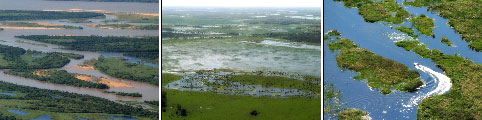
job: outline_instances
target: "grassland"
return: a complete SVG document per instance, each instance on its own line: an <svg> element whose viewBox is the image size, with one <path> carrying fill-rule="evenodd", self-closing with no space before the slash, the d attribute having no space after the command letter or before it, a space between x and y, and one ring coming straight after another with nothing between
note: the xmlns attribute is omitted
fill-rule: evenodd
<svg viewBox="0 0 482 120"><path fill-rule="evenodd" d="M0 63L0 69L42 69L55 68L59 68L67 64L67 63L71 61L61 53L45 53L37 51L25 50L21 48L3 45L0 45L0 54L1 58Z"/></svg>
<svg viewBox="0 0 482 120"><path fill-rule="evenodd" d="M418 111L417 115L418 119L482 119L482 99L480 99L482 89L479 87L482 85L481 78L482 80L481 64L477 64L463 57L455 55L445 55L440 50L434 49L432 50L428 49L426 45L420 44L416 41L406 42L401 41L396 43L398 47L403 47L407 50L410 50L425 58L430 58L440 68L444 71L447 76L451 78L452 86L451 90L445 94L432 96L423 100L418 106Z"/></svg>
<svg viewBox="0 0 482 120"><path fill-rule="evenodd" d="M421 33L428 36L432 36L434 35L433 28L435 27L434 20L433 18L430 18L423 14L419 16L414 18L410 19L410 22L412 22L415 28Z"/></svg>
<svg viewBox="0 0 482 120"><path fill-rule="evenodd" d="M264 87L272 87L286 89L296 89L309 93L314 93L319 95L321 90L321 86L318 84L311 81L306 81L288 78L273 76L252 75L233 75L226 79L229 81L239 82L243 84L252 85L260 85Z"/></svg>
<svg viewBox="0 0 482 120"><path fill-rule="evenodd" d="M149 84L159 85L159 80L155 77L158 76L158 69L157 69L153 67L141 64L131 63L130 63L126 61L122 58L113 57L109 58L105 58L103 56L99 57L94 66L95 68L96 69L111 76L119 78L137 81L151 83Z"/></svg>
<svg viewBox="0 0 482 120"><path fill-rule="evenodd" d="M406 66L393 60L382 57L384 56L377 55L367 49L360 48L352 41L348 39L344 38L334 43L329 43L328 46L331 50L341 50L337 57L337 62L339 67L343 69L348 69L360 73L360 75L353 77L356 79L367 79L368 85L375 88L379 88L383 94L387 94L391 93L391 88L406 92L414 92L420 86L424 84L420 79L420 74L414 70L410 69Z"/></svg>

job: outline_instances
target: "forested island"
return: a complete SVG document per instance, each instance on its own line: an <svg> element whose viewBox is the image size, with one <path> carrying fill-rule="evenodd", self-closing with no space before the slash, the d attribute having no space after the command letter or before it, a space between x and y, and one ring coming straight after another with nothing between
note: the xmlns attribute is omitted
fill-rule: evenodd
<svg viewBox="0 0 482 120"><path fill-rule="evenodd" d="M81 55L74 54L53 52L54 53L45 53L37 51L25 50L21 48L17 47L8 46L4 45L0 45L0 69L41 69L58 68L62 67L68 63L70 62L69 58L75 58L73 59L82 58L84 57Z"/></svg>
<svg viewBox="0 0 482 120"><path fill-rule="evenodd" d="M0 10L0 20L31 20L50 19L63 19L82 18L90 18L101 17L105 17L104 14L100 13L88 12L70 12L50 11L42 11L22 10Z"/></svg>
<svg viewBox="0 0 482 120"><path fill-rule="evenodd" d="M97 97L72 93L58 91L56 90L49 90L23 86L1 81L0 84L0 90L18 94L13 96L9 95L0 95L0 100L4 106L0 109L6 109L10 110L14 109L19 110L39 113L40 114L25 116L15 116L24 119L31 119L36 116L37 117L43 114L47 114L56 118L73 119L83 118L90 119L99 119L103 116L129 116L141 119L157 119L159 114L151 111L129 105L125 105ZM8 113L6 110L1 110L0 114L2 114L1 118L5 118L8 116L12 118L13 116L4 115Z"/></svg>
<svg viewBox="0 0 482 120"><path fill-rule="evenodd" d="M383 94L391 94L391 87L401 91L412 92L416 91L418 87L422 86L424 84L420 78L419 79L420 75L417 71L409 69L408 67L400 63L390 59L384 58L383 56L377 55L370 51L371 50L361 48L352 41L343 37L342 39L336 39L336 42L332 42L328 44L329 50L340 50L340 52L337 56L337 62L339 67L343 69L348 69L360 73L360 75L353 77L359 80L363 79L367 79L368 85L375 88L379 88Z"/></svg>
<svg viewBox="0 0 482 120"><path fill-rule="evenodd" d="M157 69L153 67L141 64L132 63L125 61L123 58L115 57L106 58L102 56L98 58L98 59L95 63L94 68L104 73L115 77L120 78L137 81L151 83L149 84L159 85L158 73L158 69Z"/></svg>
<svg viewBox="0 0 482 120"><path fill-rule="evenodd" d="M4 71L4 73L13 75L20 76L37 80L49 82L59 84L64 84L70 86L83 87L94 88L103 89L107 89L110 87L105 84L90 82L81 80L77 78L72 74L64 70L31 70L21 69L18 69L14 70Z"/></svg>
<svg viewBox="0 0 482 120"><path fill-rule="evenodd" d="M158 58L159 53L159 36L132 37L114 36L105 36L107 37L100 36L60 36L38 35L31 35L27 36L21 35L23 36L14 36L20 38L36 41L54 44L61 45L65 47L65 49L77 50L84 51L98 51L113 52L117 52L128 53L125 55L134 55L132 56L148 59L154 59Z"/></svg>

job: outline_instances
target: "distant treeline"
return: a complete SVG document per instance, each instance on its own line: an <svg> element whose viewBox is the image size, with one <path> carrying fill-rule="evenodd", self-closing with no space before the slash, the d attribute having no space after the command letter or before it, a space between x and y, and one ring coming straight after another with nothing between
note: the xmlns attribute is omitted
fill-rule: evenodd
<svg viewBox="0 0 482 120"><path fill-rule="evenodd" d="M158 58L159 44L159 36L141 37L127 37L109 36L105 37L101 36L59 36L37 35L22 36L16 36L14 37L32 40L42 42L60 45L64 46L68 49L84 51L98 51L115 52L119 52L128 53L125 55L135 55L135 57L150 58L149 59Z"/></svg>
<svg viewBox="0 0 482 120"><path fill-rule="evenodd" d="M49 0L52 1L86 1L101 2L140 2L153 3L157 3L160 1L158 0Z"/></svg>
<svg viewBox="0 0 482 120"><path fill-rule="evenodd" d="M1 81L0 82L0 90L5 91L14 91L22 93L27 95L19 96L13 96L1 95L0 99L17 100L24 101L22 100L28 101L29 104L26 104L23 108L25 109L38 110L50 112L65 113L94 113L117 114L122 114L128 116L147 117L152 119L156 119L160 116L158 113L147 110L140 108L122 104L107 100L107 99L85 95L54 90L41 89L37 88L18 85ZM59 96L57 97L51 97L53 96Z"/></svg>
<svg viewBox="0 0 482 120"><path fill-rule="evenodd" d="M101 17L105 17L104 14L100 13L88 12L70 12L50 11L42 11L22 10L0 10L0 20L27 20L46 19L62 19L81 18L88 18Z"/></svg>
<svg viewBox="0 0 482 120"><path fill-rule="evenodd" d="M39 71L33 70L18 69L14 70L6 71L3 73L34 79L38 80L43 81L60 84L65 84L70 86L83 87L93 88L104 89L108 89L109 87L105 84L96 83L85 81L78 79L72 74L71 74L64 70L57 70ZM38 72L38 75L33 73Z"/></svg>

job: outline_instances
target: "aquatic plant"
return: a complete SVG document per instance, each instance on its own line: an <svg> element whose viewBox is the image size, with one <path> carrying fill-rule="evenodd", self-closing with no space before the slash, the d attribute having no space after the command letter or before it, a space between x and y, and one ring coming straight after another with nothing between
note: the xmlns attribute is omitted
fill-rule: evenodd
<svg viewBox="0 0 482 120"><path fill-rule="evenodd" d="M417 38L419 36L414 34L414 30L412 28L404 26L400 26L396 28L396 30L406 33L410 36L414 38Z"/></svg>
<svg viewBox="0 0 482 120"><path fill-rule="evenodd" d="M419 44L406 50L408 51L412 51L425 58L430 58L440 68L444 71L447 76L451 78L452 86L451 90L447 93L442 95L436 95L422 100L422 101L418 106L418 111L417 115L418 119L482 119L482 106L480 96L482 96L482 90L480 87L482 83L482 64L477 64L466 58L456 55L444 55L442 51L435 49L432 50L428 49L426 45ZM396 45L402 47L398 44Z"/></svg>
<svg viewBox="0 0 482 120"><path fill-rule="evenodd" d="M446 2L436 3L427 8L430 10L439 13L439 15L450 20L448 23L456 32L458 32L465 41L469 42L469 47L477 51L482 51L482 13L481 15L482 7L482 3L475 1L456 1L452 2Z"/></svg>
<svg viewBox="0 0 482 120"><path fill-rule="evenodd" d="M369 112L361 110L355 109L348 109L350 110L345 110L339 113L338 118L342 120L364 120L366 119L362 117L365 116L369 114Z"/></svg>
<svg viewBox="0 0 482 120"><path fill-rule="evenodd" d="M435 25L433 18L429 18L429 17L423 14L419 16L414 18L410 19L410 22L412 22L415 28L423 34L428 36L432 36L434 35L433 28Z"/></svg>
<svg viewBox="0 0 482 120"><path fill-rule="evenodd" d="M360 48L352 41L348 39L344 38L336 42L328 44L328 47L332 50L341 50L337 57L337 62L339 67L343 69L348 69L360 73L360 75L354 77L357 79L367 79L369 86L382 89L381 93L387 94L391 93L390 88L394 88L402 91L411 92L415 91L420 86L424 84L420 79L420 74L414 70L410 69L406 66L393 60L382 57L384 56L377 55L367 49Z"/></svg>
<svg viewBox="0 0 482 120"><path fill-rule="evenodd" d="M442 36L441 42L448 45L449 46L453 46L453 44L448 38L444 36L443 38Z"/></svg>

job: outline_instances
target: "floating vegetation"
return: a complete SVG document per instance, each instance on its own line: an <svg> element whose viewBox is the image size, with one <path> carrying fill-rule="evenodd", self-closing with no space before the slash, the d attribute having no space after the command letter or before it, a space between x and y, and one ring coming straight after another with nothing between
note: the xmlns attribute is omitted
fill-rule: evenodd
<svg viewBox="0 0 482 120"><path fill-rule="evenodd" d="M348 109L350 110L345 110L339 113L338 118L342 120L371 120L371 117L369 116L369 112L361 110L355 109Z"/></svg>
<svg viewBox="0 0 482 120"><path fill-rule="evenodd" d="M441 42L448 45L449 46L453 46L454 45L448 38L444 36L443 38L442 36Z"/></svg>
<svg viewBox="0 0 482 120"><path fill-rule="evenodd" d="M400 26L396 28L396 30L406 33L410 36L414 38L417 38L418 36L419 35L414 35L414 30L411 28L404 26Z"/></svg>
<svg viewBox="0 0 482 120"><path fill-rule="evenodd" d="M410 69L406 66L393 60L382 57L384 56L377 55L367 49L360 48L352 41L348 39L344 38L334 43L329 43L328 46L331 50L341 50L337 57L337 62L339 67L343 69L347 69L355 71L360 73L360 75L354 78L361 79L367 79L369 87L380 88L383 94L387 94L391 93L391 88L394 88L398 90L408 92L412 92L416 91L418 87L423 85L423 83L420 79L420 74L416 71Z"/></svg>
<svg viewBox="0 0 482 120"><path fill-rule="evenodd" d="M412 22L415 28L423 34L429 36L434 36L433 28L435 27L434 19L432 18L427 17L427 16L423 14L419 16L414 18L410 19L410 22Z"/></svg>

